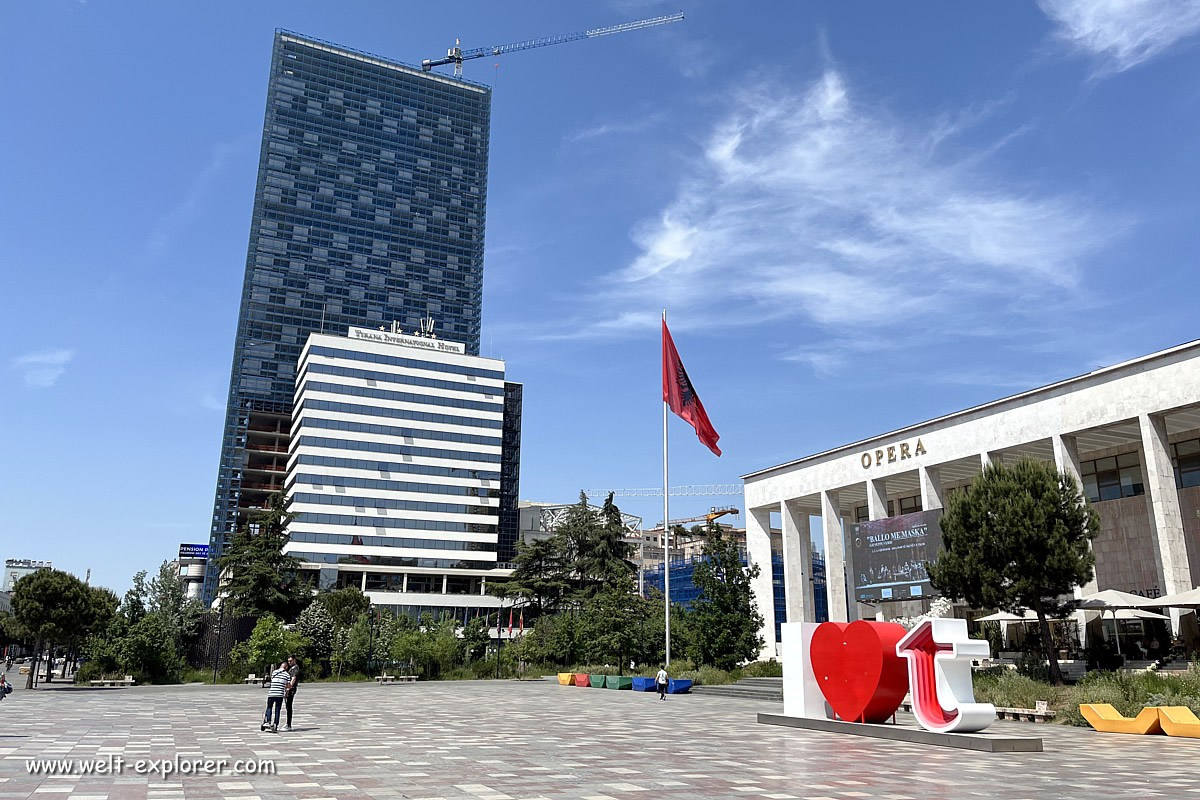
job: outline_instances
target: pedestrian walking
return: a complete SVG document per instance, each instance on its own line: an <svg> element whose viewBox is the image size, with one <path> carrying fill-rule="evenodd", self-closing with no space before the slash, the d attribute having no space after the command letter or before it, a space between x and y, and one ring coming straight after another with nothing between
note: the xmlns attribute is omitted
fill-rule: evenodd
<svg viewBox="0 0 1200 800"><path fill-rule="evenodd" d="M665 696L669 685L669 678L664 666L661 666L656 676L656 684L658 691L660 700L665 700Z"/></svg>
<svg viewBox="0 0 1200 800"><path fill-rule="evenodd" d="M286 719L285 731L292 731L293 707L293 702L299 682L300 676L300 668L297 660L294 655L290 655L287 660L289 678L289 682L285 697Z"/></svg>
<svg viewBox="0 0 1200 800"><path fill-rule="evenodd" d="M291 680L287 666L287 662L283 661L271 675L268 693L266 709L260 730L264 731L268 729L272 732L277 732L280 714L287 688Z"/></svg>

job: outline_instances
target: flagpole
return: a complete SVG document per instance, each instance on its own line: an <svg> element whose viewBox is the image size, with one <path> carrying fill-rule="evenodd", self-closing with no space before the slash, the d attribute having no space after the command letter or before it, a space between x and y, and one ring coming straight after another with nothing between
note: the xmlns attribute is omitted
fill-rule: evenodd
<svg viewBox="0 0 1200 800"><path fill-rule="evenodd" d="M668 405L664 397L663 406L663 513L664 579L664 611L665 633L665 665L669 667L670 661L670 580L669 576L670 562L669 486L668 474ZM661 314L664 325L666 320L666 310Z"/></svg>

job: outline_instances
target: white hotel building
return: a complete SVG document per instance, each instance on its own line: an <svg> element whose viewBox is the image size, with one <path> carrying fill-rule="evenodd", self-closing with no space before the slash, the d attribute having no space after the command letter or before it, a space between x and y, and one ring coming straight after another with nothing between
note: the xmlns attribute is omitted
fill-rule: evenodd
<svg viewBox="0 0 1200 800"><path fill-rule="evenodd" d="M1084 591L1114 589L1153 597L1188 590L1200 583L1200 340L1032 390L743 475L750 560L765 565L754 588L764 618L765 655L774 655L774 612L770 536L773 518L781 522L786 620L813 621L809 517L821 517L813 532L824 544L830 619L836 621L913 611L912 591L903 604L887 601L867 606L856 601L873 591L868 568L852 564L852 555L867 537L854 541L854 525L887 527L889 518L905 514L914 522L896 521L906 532L943 508L947 494L970 483L987 463L1028 458L1050 461L1076 476L1101 519L1101 529L1092 546L1096 557L1095 582Z"/></svg>
<svg viewBox="0 0 1200 800"><path fill-rule="evenodd" d="M508 576L518 528L516 505L520 426L521 386L505 381L503 361L466 355L461 344L425 337L351 327L346 337L312 333L299 358L286 483L293 518L285 551L304 560L306 569L317 571L319 588L359 587L374 604L410 615L450 613L461 621L499 606L499 600L484 593L487 580Z"/></svg>

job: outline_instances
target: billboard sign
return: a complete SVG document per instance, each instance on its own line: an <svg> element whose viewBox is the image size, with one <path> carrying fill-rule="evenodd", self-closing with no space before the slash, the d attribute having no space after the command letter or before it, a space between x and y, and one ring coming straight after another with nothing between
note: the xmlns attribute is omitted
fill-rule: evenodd
<svg viewBox="0 0 1200 800"><path fill-rule="evenodd" d="M207 559L209 552L209 544L180 544L179 549L179 559Z"/></svg>
<svg viewBox="0 0 1200 800"><path fill-rule="evenodd" d="M870 603L931 597L935 595L926 570L926 562L934 559L941 546L940 510L913 513L850 525L854 575L855 597L860 602Z"/></svg>

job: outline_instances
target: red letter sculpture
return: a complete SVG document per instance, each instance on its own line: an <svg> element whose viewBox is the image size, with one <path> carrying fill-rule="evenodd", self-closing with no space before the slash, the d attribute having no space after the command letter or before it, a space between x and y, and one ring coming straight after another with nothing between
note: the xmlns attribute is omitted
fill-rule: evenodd
<svg viewBox="0 0 1200 800"><path fill-rule="evenodd" d="M868 621L856 621L852 623L825 622L817 627L811 641L811 665L821 692L839 718L846 721L878 723L890 718L903 700L907 688L904 659L897 653L897 644L905 634L905 628L895 623Z"/></svg>
<svg viewBox="0 0 1200 800"><path fill-rule="evenodd" d="M966 622L961 619L928 619L906 634L896 646L896 653L908 660L908 674L914 714L922 727L935 732L976 732L988 727L996 718L995 706L989 704L975 703L973 695L971 660L989 656L989 647L986 641L969 639Z"/></svg>

